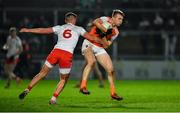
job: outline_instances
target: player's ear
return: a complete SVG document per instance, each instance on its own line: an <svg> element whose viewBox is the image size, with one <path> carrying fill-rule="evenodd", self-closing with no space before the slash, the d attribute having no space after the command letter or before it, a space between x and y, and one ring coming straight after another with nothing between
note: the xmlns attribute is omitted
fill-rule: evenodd
<svg viewBox="0 0 180 113"><path fill-rule="evenodd" d="M67 23L67 19L63 20L66 22L64 23Z"/></svg>

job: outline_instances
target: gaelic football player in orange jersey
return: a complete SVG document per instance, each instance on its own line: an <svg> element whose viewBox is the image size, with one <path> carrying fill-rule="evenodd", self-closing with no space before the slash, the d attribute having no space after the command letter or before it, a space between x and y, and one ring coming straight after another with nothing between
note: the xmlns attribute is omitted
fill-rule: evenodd
<svg viewBox="0 0 180 113"><path fill-rule="evenodd" d="M104 68L108 74L108 78L110 85L110 94L111 98L116 100L120 100L124 99L122 97L117 95L115 91L114 78L114 70L111 58L102 46L102 44L94 42L95 41L89 41L85 39L82 46L82 53L84 56L87 63L83 71L82 79L80 88L80 92L84 94L90 94L90 93L87 89L87 85L86 85L88 77L96 61L97 60ZM112 15L112 17L101 17L94 20L93 23L94 26L91 29L89 33L92 35L96 36L103 39L108 45L109 46L112 44L114 39L118 36L119 32L117 27L121 25L123 21L124 17L124 13L120 10L113 10ZM109 28L106 27L108 27L107 24L109 24ZM105 24L107 25L104 25Z"/></svg>

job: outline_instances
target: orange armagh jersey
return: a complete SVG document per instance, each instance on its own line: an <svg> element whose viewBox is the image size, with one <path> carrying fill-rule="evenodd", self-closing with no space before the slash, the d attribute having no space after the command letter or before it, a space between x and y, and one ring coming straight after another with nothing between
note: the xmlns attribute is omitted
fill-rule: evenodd
<svg viewBox="0 0 180 113"><path fill-rule="evenodd" d="M117 28L118 27L114 27L112 31L112 34L107 35L106 37L107 39L112 41L118 36L119 32ZM89 34L90 34L99 38L100 38L100 35L98 34L96 30L98 28L95 26L93 26L89 32ZM94 42L90 42L97 46L102 47L102 44L101 44Z"/></svg>

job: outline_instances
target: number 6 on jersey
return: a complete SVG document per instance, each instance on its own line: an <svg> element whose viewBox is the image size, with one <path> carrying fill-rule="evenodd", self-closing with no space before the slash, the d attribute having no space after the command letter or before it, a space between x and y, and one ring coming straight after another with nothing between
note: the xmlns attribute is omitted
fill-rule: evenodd
<svg viewBox="0 0 180 113"><path fill-rule="evenodd" d="M71 31L70 29L66 29L65 31L64 29L63 36L65 38L70 38L72 36Z"/></svg>

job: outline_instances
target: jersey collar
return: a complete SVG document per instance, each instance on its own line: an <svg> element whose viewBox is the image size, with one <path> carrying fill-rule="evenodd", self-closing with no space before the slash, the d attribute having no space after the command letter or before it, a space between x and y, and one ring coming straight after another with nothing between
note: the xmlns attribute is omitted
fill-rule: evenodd
<svg viewBox="0 0 180 113"><path fill-rule="evenodd" d="M71 23L70 23L66 23L73 26L75 25Z"/></svg>

